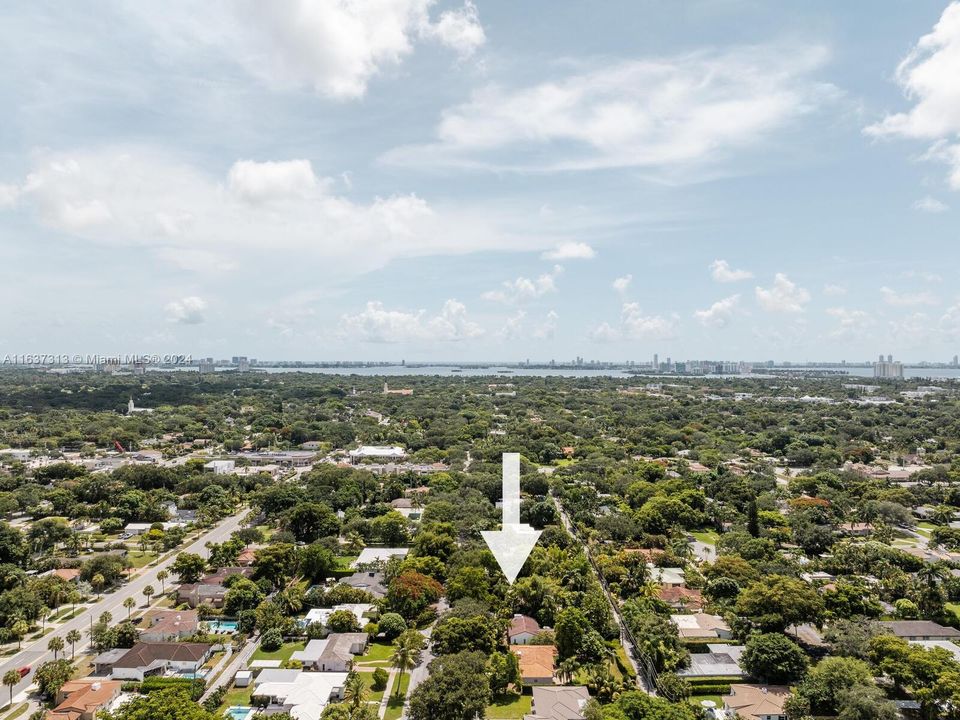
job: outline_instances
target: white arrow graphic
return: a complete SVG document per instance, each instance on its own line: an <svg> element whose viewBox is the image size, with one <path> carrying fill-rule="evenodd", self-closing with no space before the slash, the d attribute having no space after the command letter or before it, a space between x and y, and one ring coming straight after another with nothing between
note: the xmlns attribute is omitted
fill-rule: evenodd
<svg viewBox="0 0 960 720"><path fill-rule="evenodd" d="M498 562L509 584L513 583L538 540L542 532L520 522L520 457L518 453L503 453L503 490L502 529L498 531L481 531L481 535Z"/></svg>

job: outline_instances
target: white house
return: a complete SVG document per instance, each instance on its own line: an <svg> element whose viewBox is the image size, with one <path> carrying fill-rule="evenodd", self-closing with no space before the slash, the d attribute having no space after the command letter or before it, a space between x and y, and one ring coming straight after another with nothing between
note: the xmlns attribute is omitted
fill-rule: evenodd
<svg viewBox="0 0 960 720"><path fill-rule="evenodd" d="M377 562L385 562L392 557L398 556L403 557L408 554L408 548L392 548L364 547L357 559L351 565L352 569Z"/></svg>
<svg viewBox="0 0 960 720"><path fill-rule="evenodd" d="M139 642L112 663L111 678L117 680L131 680L142 681L146 676L163 675L169 672L180 674L195 673L201 668L210 656L213 646L208 644L179 642Z"/></svg>
<svg viewBox="0 0 960 720"><path fill-rule="evenodd" d="M268 670L262 671L256 679L252 695L269 698L269 704L266 709L268 714L286 712L297 720L319 720L324 709L331 699L342 699L344 686L348 674L344 672L304 672L300 670Z"/></svg>
<svg viewBox="0 0 960 720"><path fill-rule="evenodd" d="M301 624L305 627L316 622L326 627L330 617L334 612L341 611L348 611L352 613L361 627L369 621L364 615L373 612L374 605L366 603L352 603L337 605L330 608L311 608L306 615Z"/></svg>
<svg viewBox="0 0 960 720"><path fill-rule="evenodd" d="M224 475L231 474L235 471L236 463L234 460L214 460L204 464L204 469L218 475Z"/></svg>
<svg viewBox="0 0 960 720"><path fill-rule="evenodd" d="M349 672L352 666L354 656L362 654L366 648L368 637L366 633L332 633L327 638L310 640L304 650L292 653L291 659L302 662L302 668L322 672Z"/></svg>
<svg viewBox="0 0 960 720"><path fill-rule="evenodd" d="M360 446L359 448L349 451L349 456L352 462L356 463L366 459L387 459L400 460L406 457L406 452L400 446Z"/></svg>

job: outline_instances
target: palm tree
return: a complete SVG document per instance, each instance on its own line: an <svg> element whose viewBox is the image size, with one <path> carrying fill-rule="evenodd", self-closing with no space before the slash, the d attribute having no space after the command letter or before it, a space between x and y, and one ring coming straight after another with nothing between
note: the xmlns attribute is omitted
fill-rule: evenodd
<svg viewBox="0 0 960 720"><path fill-rule="evenodd" d="M3 684L9 688L10 699L9 703L12 707L13 699L13 688L20 682L21 678L19 672L16 670L8 670L3 676Z"/></svg>
<svg viewBox="0 0 960 720"><path fill-rule="evenodd" d="M57 660L59 654L64 648L65 644L63 638L56 636L50 638L47 645L48 651L54 652L54 659Z"/></svg>
<svg viewBox="0 0 960 720"><path fill-rule="evenodd" d="M161 595L165 595L165 581L169 576L168 570L162 569L157 573L157 578L161 583Z"/></svg>
<svg viewBox="0 0 960 720"><path fill-rule="evenodd" d="M103 575L98 573L93 576L90 581L91 585L99 598L106 581Z"/></svg>
<svg viewBox="0 0 960 720"><path fill-rule="evenodd" d="M40 613L41 624L42 624L41 630L44 631L45 629L45 622L50 612L50 608L46 606L41 606L39 613Z"/></svg>
<svg viewBox="0 0 960 720"><path fill-rule="evenodd" d="M151 597L155 594L155 590L152 585L148 585L143 588L142 593L146 599L146 605L149 606Z"/></svg>
<svg viewBox="0 0 960 720"><path fill-rule="evenodd" d="M419 663L423 644L423 636L415 630L404 632L397 640L397 644L390 658L391 666L399 671L398 679L395 685L397 697L399 694L403 673L408 671Z"/></svg>
<svg viewBox="0 0 960 720"><path fill-rule="evenodd" d="M103 611L105 612L101 613L98 619L98 622L104 625L109 625L113 618L112 614L108 611Z"/></svg>
<svg viewBox="0 0 960 720"><path fill-rule="evenodd" d="M557 675L562 684L567 685L571 684L573 680L580 668L580 665L576 658L571 657L560 662L557 669Z"/></svg>
<svg viewBox="0 0 960 720"><path fill-rule="evenodd" d="M344 685L344 698L347 703L350 710L350 717L354 718L358 717L367 700L368 694L365 684L361 676L355 671L351 670Z"/></svg>
<svg viewBox="0 0 960 720"><path fill-rule="evenodd" d="M73 660L75 656L75 644L82 639L82 635L79 630L73 629L68 632L65 637L65 640L70 643L71 647L71 660Z"/></svg>
<svg viewBox="0 0 960 720"><path fill-rule="evenodd" d="M12 625L11 630L12 634L16 637L18 644L18 651L21 647L22 639L29 631L29 626L27 622L22 619L18 620Z"/></svg>
<svg viewBox="0 0 960 720"><path fill-rule="evenodd" d="M128 622L131 618L132 609L136 606L136 602L133 597L127 597L123 602L123 607L128 610Z"/></svg>

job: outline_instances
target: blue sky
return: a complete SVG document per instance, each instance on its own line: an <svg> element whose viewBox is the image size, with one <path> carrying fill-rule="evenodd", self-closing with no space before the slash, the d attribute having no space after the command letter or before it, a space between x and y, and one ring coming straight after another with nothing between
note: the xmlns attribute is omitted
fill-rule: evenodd
<svg viewBox="0 0 960 720"><path fill-rule="evenodd" d="M678 358L870 359L882 351L910 360L947 360L960 350L960 292L956 288L960 194L960 4L919 0L871 3L727 1L598 3L411 0L167 3L100 2L82 4L24 3L0 7L0 161L0 349L5 353L151 353L325 359L648 359L653 353Z"/></svg>

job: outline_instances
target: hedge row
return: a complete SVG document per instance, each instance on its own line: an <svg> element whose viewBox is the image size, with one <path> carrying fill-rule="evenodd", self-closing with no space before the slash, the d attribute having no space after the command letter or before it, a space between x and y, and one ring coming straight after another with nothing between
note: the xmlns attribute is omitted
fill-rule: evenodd
<svg viewBox="0 0 960 720"><path fill-rule="evenodd" d="M181 687L187 690L192 700L197 701L203 695L205 688L205 682L201 679L196 679L172 677L147 677L140 685L140 693L147 693L174 687Z"/></svg>

